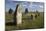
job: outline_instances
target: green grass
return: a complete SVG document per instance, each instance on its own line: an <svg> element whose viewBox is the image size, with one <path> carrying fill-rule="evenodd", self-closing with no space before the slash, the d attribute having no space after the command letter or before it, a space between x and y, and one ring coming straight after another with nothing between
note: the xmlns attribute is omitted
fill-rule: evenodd
<svg viewBox="0 0 46 31"><path fill-rule="evenodd" d="M25 15L25 13L22 17L22 22L24 22L20 25L16 26L12 25L14 26L6 26L6 29L10 30L19 29L32 29L39 28L43 28L44 26L44 18L43 13L40 13L40 17L39 15L36 19L35 17L35 20L31 20L30 17L31 12L29 15ZM11 21L13 19L13 15L8 15L10 14L7 15L6 13L6 18L5 18L7 23L7 21Z"/></svg>

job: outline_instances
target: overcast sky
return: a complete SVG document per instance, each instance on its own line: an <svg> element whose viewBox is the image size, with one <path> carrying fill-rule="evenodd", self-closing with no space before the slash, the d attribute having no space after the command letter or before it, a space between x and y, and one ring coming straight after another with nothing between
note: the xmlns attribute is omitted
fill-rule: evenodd
<svg viewBox="0 0 46 31"><path fill-rule="evenodd" d="M34 2L22 1L16 1L10 0L6 0L5 2L6 10L7 12L10 8L14 10L15 10L17 4L22 4L25 10L25 8L28 8L29 12L31 9L32 11L37 10L41 12L43 12L44 4L43 2Z"/></svg>

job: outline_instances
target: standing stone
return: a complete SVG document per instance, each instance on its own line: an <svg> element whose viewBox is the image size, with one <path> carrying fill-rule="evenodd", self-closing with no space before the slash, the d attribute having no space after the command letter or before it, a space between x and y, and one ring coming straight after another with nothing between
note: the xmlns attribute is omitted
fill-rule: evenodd
<svg viewBox="0 0 46 31"><path fill-rule="evenodd" d="M37 18L37 15L35 15L35 18Z"/></svg>
<svg viewBox="0 0 46 31"><path fill-rule="evenodd" d="M12 19L14 19L13 23L15 24L13 25L17 25L17 16L16 18L17 14L17 11L19 4L17 4L14 14L14 18Z"/></svg>
<svg viewBox="0 0 46 31"><path fill-rule="evenodd" d="M40 16L40 13L38 13L38 16Z"/></svg>
<svg viewBox="0 0 46 31"><path fill-rule="evenodd" d="M31 15L31 20L33 20L33 15Z"/></svg>
<svg viewBox="0 0 46 31"><path fill-rule="evenodd" d="M33 20L35 20L35 14L33 14Z"/></svg>
<svg viewBox="0 0 46 31"><path fill-rule="evenodd" d="M34 20L35 20L35 14L31 14L31 19Z"/></svg>
<svg viewBox="0 0 46 31"><path fill-rule="evenodd" d="M21 4L20 4L17 10L17 24L22 24L22 10L23 8Z"/></svg>

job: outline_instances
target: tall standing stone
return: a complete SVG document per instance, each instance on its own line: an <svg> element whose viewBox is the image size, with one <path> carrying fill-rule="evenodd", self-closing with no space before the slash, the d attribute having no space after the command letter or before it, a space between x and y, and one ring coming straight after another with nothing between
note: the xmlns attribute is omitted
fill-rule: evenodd
<svg viewBox="0 0 46 31"><path fill-rule="evenodd" d="M22 10L23 8L21 4L20 4L17 11L17 24L22 24Z"/></svg>
<svg viewBox="0 0 46 31"><path fill-rule="evenodd" d="M16 18L17 14L17 11L19 4L17 4L14 14L14 18L12 19L14 19L13 23L15 24L13 25L17 25L17 16Z"/></svg>

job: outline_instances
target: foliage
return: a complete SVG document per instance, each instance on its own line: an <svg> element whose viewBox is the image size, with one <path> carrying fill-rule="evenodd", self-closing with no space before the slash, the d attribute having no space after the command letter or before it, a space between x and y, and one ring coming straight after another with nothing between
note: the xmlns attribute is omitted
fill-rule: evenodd
<svg viewBox="0 0 46 31"><path fill-rule="evenodd" d="M28 13L28 8L25 9L25 14Z"/></svg>
<svg viewBox="0 0 46 31"><path fill-rule="evenodd" d="M12 14L13 11L10 7L9 12L9 14Z"/></svg>

